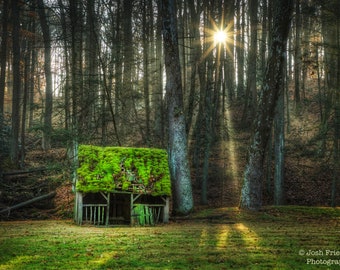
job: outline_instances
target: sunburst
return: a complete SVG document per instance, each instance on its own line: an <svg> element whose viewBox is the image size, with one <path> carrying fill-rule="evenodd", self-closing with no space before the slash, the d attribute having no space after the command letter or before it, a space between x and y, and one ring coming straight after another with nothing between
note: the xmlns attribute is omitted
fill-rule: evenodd
<svg viewBox="0 0 340 270"><path fill-rule="evenodd" d="M224 24L223 19L220 26L218 26L214 20L210 19L211 24L212 28L205 28L205 32L206 34L205 39L205 43L210 44L210 45L205 51L202 58L204 59L206 57L216 48L219 56L223 47L228 52L231 56L232 54L228 45L229 44L233 44L234 40L233 38L234 34L231 30L233 26L233 21L229 22L225 28L223 25Z"/></svg>
<svg viewBox="0 0 340 270"><path fill-rule="evenodd" d="M227 33L225 31L221 30L220 30L216 32L215 31L214 38L214 42L217 43L224 43L227 38Z"/></svg>

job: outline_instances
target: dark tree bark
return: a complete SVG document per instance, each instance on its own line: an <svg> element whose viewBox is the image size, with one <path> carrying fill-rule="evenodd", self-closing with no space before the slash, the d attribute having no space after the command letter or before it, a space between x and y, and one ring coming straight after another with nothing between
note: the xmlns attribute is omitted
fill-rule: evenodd
<svg viewBox="0 0 340 270"><path fill-rule="evenodd" d="M188 4L189 11L191 22L189 25L189 35L192 36L193 41L191 45L192 48L191 51L192 54L190 63L191 65L190 83L186 114L186 130L189 135L192 124L195 106L195 97L197 93L196 88L196 82L197 78L196 77L198 72L197 70L200 63L201 58L202 54L201 49L201 45L199 27L200 12L199 7L196 8L193 1L189 1Z"/></svg>
<svg viewBox="0 0 340 270"><path fill-rule="evenodd" d="M322 121L322 133L325 146L326 146L326 136L328 131L330 130L328 126L330 121L328 120L333 116L333 173L333 178L331 194L331 205L336 207L340 180L339 176L340 172L340 21L339 17L340 7L340 2L336 0L322 2L321 6L322 12L322 30L325 59L325 70L326 86L324 106L325 108L324 115Z"/></svg>
<svg viewBox="0 0 340 270"><path fill-rule="evenodd" d="M83 85L82 52L83 48L82 43L82 34L83 24L81 3L76 0L72 0L70 3L70 13L69 13L71 25L70 24L71 32L71 63L70 67L71 75L71 93L72 101L71 128L72 139L69 142L68 151L68 155L71 161L72 167L72 175L73 187L75 187L77 179L78 155L78 149L79 139L82 134L80 127L83 123L79 123L81 107L83 104L81 103L83 92Z"/></svg>
<svg viewBox="0 0 340 270"><path fill-rule="evenodd" d="M256 86L257 80L256 82L257 58L257 24L258 18L257 14L258 8L258 0L249 0L249 6L250 28L250 44L248 56L247 79L246 98L244 110L243 115L243 119L244 121L256 111L257 105L257 91Z"/></svg>
<svg viewBox="0 0 340 270"><path fill-rule="evenodd" d="M340 73L339 71L340 67L340 58L339 54L337 55L338 59L338 86L335 94L334 109L334 133L333 158L334 168L332 185L331 196L331 206L333 207L337 206L337 200L340 181L340 126L340 85L339 81ZM338 43L338 53L340 49L339 44ZM338 22L338 27L340 27L339 23Z"/></svg>
<svg viewBox="0 0 340 270"><path fill-rule="evenodd" d="M165 57L166 79L166 89L168 116L168 150L170 171L172 182L173 196L174 212L177 214L188 214L193 208L193 199L187 151L187 142L185 126L185 119L183 105L183 98L181 82L181 70L179 56L177 29L175 0L165 0L159 2L163 24L163 37Z"/></svg>
<svg viewBox="0 0 340 270"><path fill-rule="evenodd" d="M191 20L191 34L193 38L192 50L193 52L191 70L190 94L189 96L187 116L187 132L189 135L189 129L191 125L193 114L196 91L196 76L198 76L199 86L199 98L198 113L193 134L194 141L193 148L193 167L195 168L196 182L200 183L201 197L201 204L207 204L207 182L208 162L210 143L209 137L211 136L211 125L209 125L210 113L207 112L211 107L207 95L207 78L212 78L212 60L211 54L208 58L210 59L209 74L206 74L206 69L207 57L203 57L202 46L205 42L201 40L199 29L201 8L199 6L195 7L194 3L191 0L188 4L190 10Z"/></svg>
<svg viewBox="0 0 340 270"><path fill-rule="evenodd" d="M13 75L13 80L12 103L12 129L10 150L10 154L11 160L15 166L19 166L19 142L20 120L20 102L21 86L20 63L21 58L20 37L20 23L19 0L11 0L12 15L11 19L12 25L12 41L13 61L13 65L12 69Z"/></svg>
<svg viewBox="0 0 340 270"><path fill-rule="evenodd" d="M326 152L327 148L327 135L330 130L329 125L333 107L333 98L335 91L337 88L336 82L338 78L337 73L337 63L336 50L337 36L336 21L334 11L337 8L334 4L338 1L327 1L325 2L321 2L321 15L323 44L324 52L324 56L321 55L320 60L324 58L324 87L321 86L321 80L322 75L318 73L320 84L320 90L323 89L324 90L320 92L321 120L319 132L319 135L321 142L319 149L319 155L324 156ZM316 54L318 59L318 54ZM322 111L322 107L324 108Z"/></svg>
<svg viewBox="0 0 340 270"><path fill-rule="evenodd" d="M128 131L129 122L132 120L133 116L134 109L133 98L133 67L134 55L132 43L133 42L132 23L132 18L133 4L134 0L124 0L123 3L123 38L123 87L121 92L122 110L121 114L123 119L122 126L122 131L125 136Z"/></svg>
<svg viewBox="0 0 340 270"><path fill-rule="evenodd" d="M144 138L148 143L150 139L150 93L149 84L150 86L149 77L149 47L150 41L149 37L150 31L150 25L149 20L150 20L147 15L147 10L148 2L150 1L144 0L142 4L143 10L142 18L143 30L143 69L144 73L143 80L144 95L145 117L145 138Z"/></svg>
<svg viewBox="0 0 340 270"><path fill-rule="evenodd" d="M121 29L123 28L122 21L122 13L123 15L122 8L123 10L121 1L118 1L117 4L116 23L116 27L115 25L116 31L113 37L112 43L113 47L112 50L115 63L115 72L114 76L115 84L114 98L115 110L115 114L117 117L117 125L119 128L122 124L122 113L121 113L123 106L124 99L123 96L123 54L124 56L123 50L124 46L123 41L123 34Z"/></svg>
<svg viewBox="0 0 340 270"><path fill-rule="evenodd" d="M267 32L268 26L268 20L269 22L270 18L268 18L268 11L267 0L262 0L262 30L260 48L260 58L261 72L263 75L264 77L265 71L266 58L267 48L267 38L268 30Z"/></svg>
<svg viewBox="0 0 340 270"><path fill-rule="evenodd" d="M251 32L250 49L248 61L248 71L247 69L248 77L247 88L251 95L251 106L252 110L251 111L255 112L257 107L257 91L256 87L257 79L256 73L257 67L257 40L258 36L257 34L258 14L257 16L258 10L258 0L250 0L249 6L250 20L250 28Z"/></svg>
<svg viewBox="0 0 340 270"><path fill-rule="evenodd" d="M332 188L331 204L334 208L337 205L336 200L339 195L338 193L340 181L340 122L340 18L339 20L340 5L339 1L335 1L336 5L335 11L336 17L336 24L337 38L336 49L337 55L336 53L337 63L337 85L335 93L334 112L335 115L334 120L334 141L333 154L334 170Z"/></svg>
<svg viewBox="0 0 340 270"><path fill-rule="evenodd" d="M99 65L98 56L98 52L100 52L99 44L97 40L97 34L99 29L98 24L98 15L95 10L95 0L89 0L86 4L86 29L85 33L86 37L86 43L85 62L84 95L84 107L82 115L82 122L84 122L84 127L86 131L93 129L95 125L96 113L96 101L98 100L99 82L99 76L98 69Z"/></svg>
<svg viewBox="0 0 340 270"><path fill-rule="evenodd" d="M302 47L302 56L301 71L302 69L301 76L301 89L302 99L306 99L306 90L308 90L307 83L308 77L308 68L310 65L309 59L310 51L312 50L310 46L311 43L309 42L311 38L312 24L312 17L309 11L310 5L314 5L308 2L310 1L302 1L301 5L302 21L302 29L303 29L301 37Z"/></svg>
<svg viewBox="0 0 340 270"><path fill-rule="evenodd" d="M27 111L27 106L29 99L29 90L32 85L31 82L34 78L33 73L31 69L32 65L32 59L33 54L29 53L33 51L34 39L28 38L22 42L22 50L28 53L23 54L24 65L23 72L22 103L21 126L21 136L20 138L21 142L20 155L19 153L20 159L19 161L21 169L24 165L24 163L26 152L26 133ZM26 29L32 33L34 33L33 19L29 17L29 20L25 21L22 27ZM35 6L31 7L31 12L35 12Z"/></svg>
<svg viewBox="0 0 340 270"><path fill-rule="evenodd" d="M36 78L35 74L37 63L37 54L36 50L32 49L31 51L30 49L31 54L30 59L31 63L29 65L29 76L28 81L29 79L28 92L28 111L29 109L28 116L28 128L32 128L34 124L34 98ZM36 28L36 25L35 20L32 20L30 27L32 33L34 33ZM33 47L36 42L36 38L34 37L32 41Z"/></svg>
<svg viewBox="0 0 340 270"><path fill-rule="evenodd" d="M196 181L200 186L201 204L208 204L207 190L208 184L209 160L211 152L211 148L214 136L214 129L217 122L217 112L220 106L218 106L221 82L221 67L219 58L221 53L222 44L217 44L216 49L216 62L214 66L214 59L211 44L208 44L207 39L201 40L199 34L194 41L195 47L195 54L197 58L197 73L199 81L199 106L193 136L194 140L193 149L193 165L195 169ZM203 7L205 18L219 16L212 12L214 9L209 5L209 1L204 1ZM204 24L204 29L210 29L213 27L207 18ZM199 13L197 13L197 24L199 21ZM203 52L202 48L201 41L203 43ZM191 6L191 10L193 10L193 6Z"/></svg>
<svg viewBox="0 0 340 270"><path fill-rule="evenodd" d="M8 33L8 1L4 1L3 4L1 25L2 29L1 38L0 62L0 115L0 131L2 131L3 122L4 104L4 95L6 76L7 51Z"/></svg>
<svg viewBox="0 0 340 270"><path fill-rule="evenodd" d="M300 0L297 0L295 4L296 8L295 24L295 41L294 62L294 72L295 90L294 95L295 101L297 108L300 103L300 89L301 69L301 19L300 4Z"/></svg>
<svg viewBox="0 0 340 270"><path fill-rule="evenodd" d="M83 92L83 69L82 52L83 48L82 43L82 31L83 27L82 12L79 1L73 0L75 1L70 1L71 40L71 82L72 117L72 123L73 139L78 139L78 137L82 123L79 123L80 117L81 106L83 106L82 102L81 104Z"/></svg>
<svg viewBox="0 0 340 270"><path fill-rule="evenodd" d="M64 97L64 102L65 126L64 126L66 130L70 130L71 124L71 114L70 109L71 111L70 100L70 66L68 46L69 46L69 41L67 28L65 7L62 1L63 0L58 0L59 10L60 8L61 26L61 30L63 39L64 59L65 80L64 87L64 93L63 91Z"/></svg>
<svg viewBox="0 0 340 270"><path fill-rule="evenodd" d="M224 63L224 76L225 86L227 91L228 97L228 101L230 102L234 99L235 91L235 79L234 57L235 59L234 52L234 46L233 42L225 43L226 48L221 47L223 49L221 57L221 63L225 62ZM235 30L234 25L235 9L234 0L229 0L226 4L225 11L226 25L229 25L228 28L231 35L233 35ZM225 106L225 98L223 100L223 109ZM225 50L225 60L222 58ZM230 39L234 38L231 36ZM226 94L223 95L224 98ZM222 26L225 27L227 26Z"/></svg>
<svg viewBox="0 0 340 270"><path fill-rule="evenodd" d="M160 13L160 7L158 4L157 8L158 14L157 18L156 25L155 63L154 76L155 74L155 82L154 89L152 95L152 103L154 111L154 119L153 117L154 125L154 132L156 140L158 144L163 146L165 143L165 122L164 115L165 107L164 109L163 90L163 75L164 67L163 62L162 39L162 19Z"/></svg>
<svg viewBox="0 0 340 270"><path fill-rule="evenodd" d="M254 210L258 210L262 204L262 191L263 171L265 151L271 131L273 119L278 99L282 91L283 75L284 63L287 40L290 26L291 14L293 7L293 0L284 1L276 0L273 6L273 27L271 32L272 38L272 42L269 53L270 53L267 64L266 72L260 95L258 110L254 124L254 133L249 151L248 158L244 174L244 181L242 189L240 207L245 209Z"/></svg>
<svg viewBox="0 0 340 270"><path fill-rule="evenodd" d="M237 97L239 98L244 96L244 47L240 44L244 44L244 12L244 4L243 0L239 0L241 1L235 1L236 17L236 31L237 29L236 41L237 47L236 45L237 65Z"/></svg>
<svg viewBox="0 0 340 270"><path fill-rule="evenodd" d="M275 160L274 183L274 205L283 205L284 193L283 187L284 181L284 168L285 154L284 156L285 150L285 139L284 124L285 126L284 117L284 91L282 91L279 96L277 105L276 109L276 113L274 123L274 144Z"/></svg>
<svg viewBox="0 0 340 270"><path fill-rule="evenodd" d="M46 85L45 86L45 101L44 124L43 133L42 148L45 150L49 150L51 147L52 118L53 101L52 84L51 59L51 41L49 25L47 21L45 10L45 6L43 0L37 0L38 8L38 12L40 20L40 23L43 35L44 45L44 68Z"/></svg>

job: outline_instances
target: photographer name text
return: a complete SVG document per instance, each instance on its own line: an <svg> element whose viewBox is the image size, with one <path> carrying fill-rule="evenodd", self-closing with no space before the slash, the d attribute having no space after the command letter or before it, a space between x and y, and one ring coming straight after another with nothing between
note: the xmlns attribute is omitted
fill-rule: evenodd
<svg viewBox="0 0 340 270"><path fill-rule="evenodd" d="M340 256L340 250L331 250L327 249L325 250L308 250L304 251L305 254L303 255L307 256ZM300 254L302 255L304 254Z"/></svg>

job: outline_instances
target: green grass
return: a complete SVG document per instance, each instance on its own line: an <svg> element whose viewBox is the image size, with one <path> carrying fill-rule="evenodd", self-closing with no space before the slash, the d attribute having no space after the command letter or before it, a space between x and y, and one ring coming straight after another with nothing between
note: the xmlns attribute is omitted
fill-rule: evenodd
<svg viewBox="0 0 340 270"><path fill-rule="evenodd" d="M152 227L107 227L75 226L72 221L61 221L57 220L41 221L0 222L0 269L128 269L290 269L340 269L340 255L340 209L297 207L272 207L256 213L241 211L235 208L209 209L194 213L190 219L178 219L169 224ZM305 255L309 251L324 253L320 255ZM337 255L327 255L327 250L338 251ZM310 264L322 262L330 264Z"/></svg>

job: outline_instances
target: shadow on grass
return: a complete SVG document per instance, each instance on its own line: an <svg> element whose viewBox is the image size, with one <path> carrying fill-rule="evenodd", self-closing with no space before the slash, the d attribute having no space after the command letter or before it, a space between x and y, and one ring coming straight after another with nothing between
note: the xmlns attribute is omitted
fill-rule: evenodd
<svg viewBox="0 0 340 270"><path fill-rule="evenodd" d="M248 249L247 243L237 225L222 225L201 224L198 226L191 226L185 225L181 226L175 230L169 230L163 233L157 241L158 248L155 248L154 243L148 242L147 239L139 239L136 249L142 249L143 252L122 251L117 253L103 261L99 269L230 269L235 267L241 269L249 265L248 252L244 252L241 258L239 255L239 251Z"/></svg>
<svg viewBox="0 0 340 270"><path fill-rule="evenodd" d="M184 225L177 230L165 232L158 241L162 248L154 249L151 243L145 243L141 238L140 247L143 251L142 253L130 252L125 252L115 253L115 257L109 257L99 265L99 269L292 269L300 269L302 261L297 261L295 256L285 243L281 253L280 248L274 248L275 244L274 242L263 240L261 235L257 234L252 226L248 226L243 223L227 224L217 224L205 223L198 225L197 223L192 226ZM179 231L182 235L178 235ZM263 233L263 237L267 236Z"/></svg>
<svg viewBox="0 0 340 270"><path fill-rule="evenodd" d="M272 208L256 213L250 213L234 209L223 209L202 211L196 214L189 220L176 220L167 225L163 225L152 227L124 227L102 228L87 226L77 226L68 221L0 222L0 270L33 269L169 269L321 269L338 269L340 265L307 264L307 259L320 259L325 261L329 259L340 260L340 256L308 256L307 251L330 250L339 250L340 240L338 236L340 231L340 210L293 208Z"/></svg>

